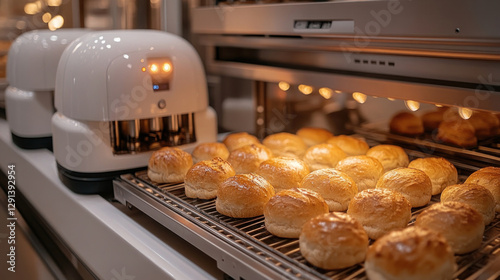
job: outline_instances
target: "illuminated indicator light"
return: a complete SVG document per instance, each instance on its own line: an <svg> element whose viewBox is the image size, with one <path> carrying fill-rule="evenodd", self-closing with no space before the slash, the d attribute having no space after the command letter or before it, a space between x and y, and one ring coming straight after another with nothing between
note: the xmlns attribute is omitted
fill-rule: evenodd
<svg viewBox="0 0 500 280"><path fill-rule="evenodd" d="M408 109L412 111L417 111L420 107L420 103L416 101L410 100L405 100L405 104Z"/></svg>
<svg viewBox="0 0 500 280"><path fill-rule="evenodd" d="M313 89L311 86L301 84L301 85L298 86L299 91L303 93L304 95L308 95L312 93Z"/></svg>
<svg viewBox="0 0 500 280"><path fill-rule="evenodd" d="M164 72L169 72L173 69L172 68L171 64L167 63L164 63L162 69Z"/></svg>
<svg viewBox="0 0 500 280"><path fill-rule="evenodd" d="M50 6L56 7L61 5L62 4L62 0L47 0L47 5Z"/></svg>
<svg viewBox="0 0 500 280"><path fill-rule="evenodd" d="M286 82L282 81L278 83L278 87L283 91L288 91L290 88L290 84Z"/></svg>
<svg viewBox="0 0 500 280"><path fill-rule="evenodd" d="M51 20L52 16L50 13L44 13L42 17L42 21L45 23L47 23Z"/></svg>
<svg viewBox="0 0 500 280"><path fill-rule="evenodd" d="M354 100L355 100L359 103L362 104L366 102L367 98L368 97L364 94L359 92L353 92L352 96Z"/></svg>
<svg viewBox="0 0 500 280"><path fill-rule="evenodd" d="M324 87L322 88L320 88L319 91L320 95L324 97L326 99L330 99L332 96L333 91L331 89Z"/></svg>
<svg viewBox="0 0 500 280"><path fill-rule="evenodd" d="M459 109L458 107L458 112L461 118L465 120L469 119L472 116L473 112L471 109L460 107Z"/></svg>
<svg viewBox="0 0 500 280"><path fill-rule="evenodd" d="M64 23L64 18L60 15L58 15L54 17L49 21L48 26L49 30L53 31L62 27Z"/></svg>
<svg viewBox="0 0 500 280"><path fill-rule="evenodd" d="M26 14L33 15L41 11L40 10L40 9L36 3L27 3L24 7L24 11Z"/></svg>
<svg viewBox="0 0 500 280"><path fill-rule="evenodd" d="M157 64L152 64L150 67L151 72L155 73L159 71L159 68Z"/></svg>
<svg viewBox="0 0 500 280"><path fill-rule="evenodd" d="M144 67L142 67L141 70L142 72L146 72L146 68Z"/></svg>
<svg viewBox="0 0 500 280"><path fill-rule="evenodd" d="M395 99L393 98L386 98L391 101L395 101Z"/></svg>

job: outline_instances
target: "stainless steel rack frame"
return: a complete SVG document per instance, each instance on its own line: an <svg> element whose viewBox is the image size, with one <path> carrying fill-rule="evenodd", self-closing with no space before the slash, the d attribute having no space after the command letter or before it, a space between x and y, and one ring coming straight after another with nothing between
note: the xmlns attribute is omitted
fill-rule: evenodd
<svg viewBox="0 0 500 280"><path fill-rule="evenodd" d="M185 196L183 184L157 184L149 180L147 172L143 170L134 174L123 175L114 181L115 198L121 203L128 206L137 208L200 249L208 255L216 260L219 268L234 279L366 279L362 263L346 269L329 271L317 268L309 264L301 255L297 239L280 238L272 235L265 229L263 216L246 219L236 219L225 216L217 212L215 208L215 200L192 199ZM500 273L498 269L500 262L500 217L497 216L493 223L487 226L481 248L471 253L463 255L457 255L456 260L459 267L455 275L455 279L496 279ZM415 217L426 207L414 209L411 224L415 221ZM431 204L439 201L439 197L433 197ZM461 181L465 179L467 175L461 175Z"/></svg>

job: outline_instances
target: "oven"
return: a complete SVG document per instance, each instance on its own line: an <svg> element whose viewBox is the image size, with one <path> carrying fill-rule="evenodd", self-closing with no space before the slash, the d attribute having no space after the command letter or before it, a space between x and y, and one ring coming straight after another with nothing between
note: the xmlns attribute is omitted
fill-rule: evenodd
<svg viewBox="0 0 500 280"><path fill-rule="evenodd" d="M428 131L414 138L390 132L389 121L397 112L404 111L420 114L448 106L466 119L474 111L487 111L493 115L500 113L500 33L496 27L500 25L500 19L495 14L500 4L483 1L464 3L449 1L360 1L354 0L320 1L203 1L190 7L190 36L205 64L210 92L210 103L218 112L219 132L247 131L262 139L268 135L280 132L295 133L300 127L313 126L325 128L336 134L352 134L365 139L369 145L390 144L402 146L411 159L433 156L445 157L457 167L460 184L474 171L487 166L500 166L500 139L498 135L479 139L474 147L465 148L444 143L436 138L436 131ZM137 208L200 249L215 260L222 271L234 279L367 279L362 264L343 269L331 271L317 268L307 262L300 252L298 240L275 237L266 230L263 217L244 219L231 218L217 213L214 200L191 199L185 195L183 184L158 184L151 181L144 170L122 175L113 182L115 199L130 208ZM453 279L496 279L500 263L500 218L499 214L486 228L481 248L469 254L456 255L457 269ZM439 200L439 195L435 195L426 207L412 209L411 227L418 214ZM225 134L219 134L221 141Z"/></svg>

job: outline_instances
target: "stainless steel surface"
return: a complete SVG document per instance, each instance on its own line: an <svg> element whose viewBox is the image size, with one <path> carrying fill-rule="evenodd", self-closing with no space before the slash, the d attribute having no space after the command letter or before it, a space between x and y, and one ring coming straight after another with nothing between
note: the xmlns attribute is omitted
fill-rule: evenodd
<svg viewBox="0 0 500 280"><path fill-rule="evenodd" d="M235 279L241 278L250 279L262 278L265 274L274 275L280 278L307 279L366 279L362 263L346 269L329 271L315 268L306 261L300 253L298 239L285 239L271 235L265 228L263 216L246 219L236 219L225 216L217 212L215 208L215 200L208 200L192 199L185 196L183 184L156 184L148 179L146 171L142 171L135 174L127 174L114 181L115 198L124 204L136 207L152 217L190 242L198 244L199 248L218 261L219 267ZM496 220L486 227L481 248L468 254L455 256L459 268L454 275L455 279L476 279L485 276L489 280L495 272L490 272L500 257L500 218L497 214ZM475 170L470 170L468 165L458 165L460 181L464 181L467 175ZM219 254L229 254L229 260L237 269L227 269L227 259L218 259ZM410 227L417 215L427 207L414 209ZM435 195L429 205L439 201L439 197ZM196 234L186 235L184 231L196 231ZM252 259L253 263L249 263L247 259ZM213 238L220 242L212 242ZM409 151L410 156L415 155ZM239 258L236 253L240 254Z"/></svg>
<svg viewBox="0 0 500 280"><path fill-rule="evenodd" d="M191 8L192 30L201 46L208 72L212 74L269 82L285 81L291 84L307 84L316 87L326 87L348 93L358 91L368 95L403 99L496 111L500 111L500 34L493 26L500 25L500 18L489 15L492 9L500 9L500 4L483 1L468 3L448 0L440 1L335 1L265 4L248 4L224 2L211 6Z"/></svg>
<svg viewBox="0 0 500 280"><path fill-rule="evenodd" d="M138 153L157 149L163 146L177 146L196 142L195 127L193 113L189 114L176 115L147 119L138 119L127 121L112 121L110 130L114 154Z"/></svg>

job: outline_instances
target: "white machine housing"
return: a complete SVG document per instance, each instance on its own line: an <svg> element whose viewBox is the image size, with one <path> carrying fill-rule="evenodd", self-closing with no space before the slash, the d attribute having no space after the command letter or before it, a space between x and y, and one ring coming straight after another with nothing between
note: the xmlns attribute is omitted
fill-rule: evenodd
<svg viewBox="0 0 500 280"><path fill-rule="evenodd" d="M61 29L55 31L41 30L30 31L19 36L12 44L8 52L7 71L7 80L9 84L6 90L6 112L7 118L14 142L22 148L48 148L52 147L51 134L51 119L54 112L54 93L56 72L60 57L67 45L76 38L90 31L83 29Z"/></svg>
<svg viewBox="0 0 500 280"><path fill-rule="evenodd" d="M83 193L99 192L103 188L111 187L111 179L118 174L146 167L153 151L163 146L175 146L190 152L199 142L216 142L217 128L215 111L208 105L208 95L205 74L201 60L196 51L187 41L176 35L154 30L114 30L95 32L82 36L70 44L61 57L56 78L55 105L57 110L52 119L54 152L62 181L76 192ZM91 181L92 185L84 183Z"/></svg>

